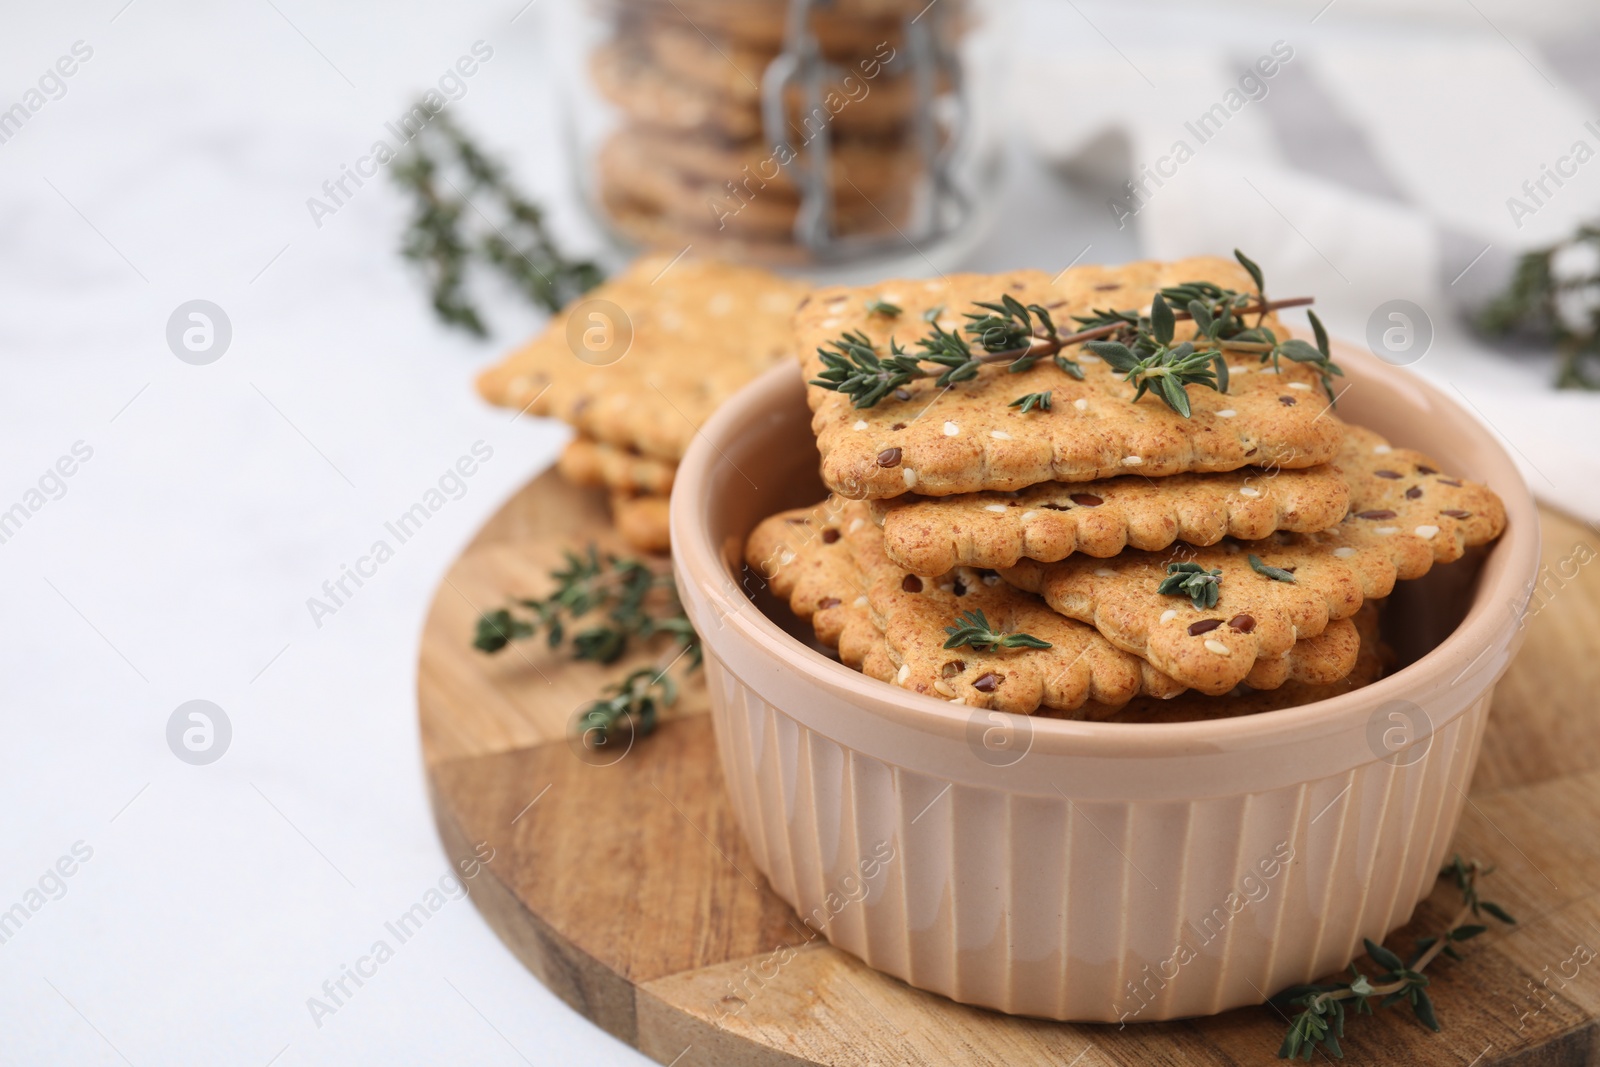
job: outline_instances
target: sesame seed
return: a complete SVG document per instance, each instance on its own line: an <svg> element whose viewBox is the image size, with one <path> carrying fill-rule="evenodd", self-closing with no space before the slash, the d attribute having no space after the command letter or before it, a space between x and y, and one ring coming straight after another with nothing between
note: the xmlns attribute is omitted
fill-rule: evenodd
<svg viewBox="0 0 1600 1067"><path fill-rule="evenodd" d="M1308 391L1312 388L1309 384L1301 382L1293 382L1288 384L1288 388L1303 391Z"/></svg>
<svg viewBox="0 0 1600 1067"><path fill-rule="evenodd" d="M917 473L912 468L903 468L903 479L905 484L908 488L913 487L917 484Z"/></svg>
<svg viewBox="0 0 1600 1067"><path fill-rule="evenodd" d="M1004 505L996 504L993 504L985 506L985 510L991 512L1003 514L1009 509Z"/></svg>
<svg viewBox="0 0 1600 1067"><path fill-rule="evenodd" d="M1095 364L1103 362L1101 358L1091 353L1081 353L1078 357L1078 362Z"/></svg>
<svg viewBox="0 0 1600 1067"><path fill-rule="evenodd" d="M1095 575L1099 577L1110 577L1114 576L1114 571L1108 568L1101 567L1095 570Z"/></svg>
<svg viewBox="0 0 1600 1067"><path fill-rule="evenodd" d="M1418 525L1414 531L1415 535L1424 539L1432 539L1439 531L1439 527L1434 525Z"/></svg>
<svg viewBox="0 0 1600 1067"><path fill-rule="evenodd" d="M1131 455L1123 458L1122 463L1126 466L1139 466L1144 463L1144 459L1136 455Z"/></svg>
<svg viewBox="0 0 1600 1067"><path fill-rule="evenodd" d="M965 705L965 701L964 698L958 696L949 700L950 703L958 705Z"/></svg>
<svg viewBox="0 0 1600 1067"><path fill-rule="evenodd" d="M1399 528L1394 526L1383 526L1376 528L1375 532L1380 535L1391 535L1399 532Z"/></svg>
<svg viewBox="0 0 1600 1067"><path fill-rule="evenodd" d="M1356 554L1356 549L1349 546L1342 546L1335 549L1332 554L1337 558L1344 559L1348 559Z"/></svg>
<svg viewBox="0 0 1600 1067"><path fill-rule="evenodd" d="M857 431L863 431L868 429L868 423L864 420L857 420L854 424L853 429Z"/></svg>
<svg viewBox="0 0 1600 1067"><path fill-rule="evenodd" d="M959 434L960 430L959 426L953 422L948 421L944 423L943 431L946 436L955 436Z"/></svg>
<svg viewBox="0 0 1600 1067"><path fill-rule="evenodd" d="M1229 370L1230 374L1234 375L1246 373L1252 370L1253 368L1247 365L1237 366L1230 365Z"/></svg>
<svg viewBox="0 0 1600 1067"><path fill-rule="evenodd" d="M897 673L897 682L903 686L912 671L909 664L902 665Z"/></svg>
<svg viewBox="0 0 1600 1067"><path fill-rule="evenodd" d="M1231 656L1231 651L1227 645L1215 639L1207 639L1204 643L1204 647L1209 651L1215 654L1223 656Z"/></svg>
<svg viewBox="0 0 1600 1067"><path fill-rule="evenodd" d="M829 317L821 322L821 328L826 329L831 329L838 326L841 320L837 317Z"/></svg>
<svg viewBox="0 0 1600 1067"><path fill-rule="evenodd" d="M1385 444L1381 444L1373 448L1374 454L1388 454L1392 452L1392 446Z"/></svg>
<svg viewBox="0 0 1600 1067"><path fill-rule="evenodd" d="M1178 614L1176 609L1169 609L1164 611L1160 617L1160 621L1164 623L1172 621Z"/></svg>
<svg viewBox="0 0 1600 1067"><path fill-rule="evenodd" d="M796 554L792 551L785 550L781 555L779 560L780 564L786 566L795 560Z"/></svg>
<svg viewBox="0 0 1600 1067"><path fill-rule="evenodd" d="M1259 490L1248 486L1239 489L1240 495L1251 498L1259 497L1261 494Z"/></svg>
<svg viewBox="0 0 1600 1067"><path fill-rule="evenodd" d="M1073 403L1075 409L1079 411L1086 411L1088 408L1088 402L1086 398L1078 398Z"/></svg>
<svg viewBox="0 0 1600 1067"><path fill-rule="evenodd" d="M854 533L864 525L865 520L861 517L857 517L852 520L847 532Z"/></svg>
<svg viewBox="0 0 1600 1067"><path fill-rule="evenodd" d="M1219 417L1226 418L1231 418L1236 417L1237 413L1235 409L1224 409L1219 411L1216 413Z"/></svg>
<svg viewBox="0 0 1600 1067"><path fill-rule="evenodd" d="M1038 512L1035 510L1028 510L1021 515L1021 519L1025 521L1037 516Z"/></svg>
<svg viewBox="0 0 1600 1067"><path fill-rule="evenodd" d="M869 599L864 595L859 595L853 603L855 607L864 608L869 606Z"/></svg>
<svg viewBox="0 0 1600 1067"><path fill-rule="evenodd" d="M989 432L991 437L1002 440L1012 440L1011 435L1004 431L1000 430L993 430Z"/></svg>

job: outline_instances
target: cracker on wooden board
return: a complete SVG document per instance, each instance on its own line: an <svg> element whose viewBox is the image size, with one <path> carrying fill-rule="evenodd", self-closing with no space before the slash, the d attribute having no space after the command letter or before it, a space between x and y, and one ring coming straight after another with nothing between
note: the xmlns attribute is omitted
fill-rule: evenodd
<svg viewBox="0 0 1600 1067"><path fill-rule="evenodd" d="M931 377L914 381L869 408L857 409L847 395L807 385L825 483L840 496L883 499L911 492L940 496L989 490L1015 490L1046 481L1081 482L1127 474L1157 477L1187 472L1221 472L1252 465L1288 469L1308 468L1332 460L1342 438L1342 424L1331 415L1317 370L1285 360L1280 373L1252 358L1233 356L1230 390L1226 395L1198 385L1188 388L1193 417L1182 418L1152 393L1131 404L1134 388L1099 358L1075 345L1063 353L1080 364L1086 380L1075 380L1047 359L1020 373L988 365L972 380L941 389ZM909 349L927 331L926 312L951 331L964 326L975 301L996 301L1004 294L1048 308L1063 333L1072 331L1072 318L1101 308L1146 309L1158 288L1197 279L1247 291L1253 284L1240 265L1206 256L1169 263L1144 262L1118 267L1074 267L1056 279L1035 270L819 289L800 307L795 318L795 344L808 382L825 369L817 349L849 332L863 332L886 354L891 337ZM1051 391L1053 408L1022 413L1009 405L1024 394ZM870 299L901 307L898 316L868 310ZM1289 334L1273 314L1265 322L1282 338ZM1177 338L1192 336L1193 325L1179 321Z"/></svg>
<svg viewBox="0 0 1600 1067"><path fill-rule="evenodd" d="M684 256L656 255L643 257L554 317L542 334L478 377L478 389L487 400L532 414L559 417L593 439L671 461L679 460L700 426L725 398L792 352L790 322L794 307L807 290L806 285L762 270ZM600 357L586 348L586 332L599 329L601 342L608 344L631 327L632 342L620 359L602 348ZM627 323L610 323L592 301L606 301L621 309ZM583 321L570 321L575 310Z"/></svg>
<svg viewBox="0 0 1600 1067"><path fill-rule="evenodd" d="M669 498L661 496L612 493L611 500L613 523L621 536L636 550L659 554L670 552Z"/></svg>
<svg viewBox="0 0 1600 1067"><path fill-rule="evenodd" d="M590 439L580 435L568 443L558 459L558 469L567 480L577 485L602 487L628 493L646 493L659 496L668 496L675 478L676 465L668 461L635 453L623 448Z"/></svg>
<svg viewBox="0 0 1600 1067"><path fill-rule="evenodd" d="M1257 540L1281 529L1307 533L1336 525L1346 514L1350 490L1336 465L1326 464L1304 470L1265 470L1254 467L1218 474L1185 474L1156 479L1128 476L1083 483L1046 482L1012 493L993 491L945 497L903 496L871 503L873 516L884 528L886 550L894 561L920 575L938 575L958 565L988 568L1011 567L1023 558L1050 563L1076 553L1097 557L1112 557L1127 547L1154 551L1180 541L1196 545L1211 545L1226 537Z"/></svg>
<svg viewBox="0 0 1600 1067"><path fill-rule="evenodd" d="M1326 684L1292 681L1273 689L1257 690L1244 685L1218 697L1191 690L1169 700L1139 697L1120 707L1085 705L1075 717L1101 721L1140 723L1169 723L1235 717L1299 706L1334 697L1365 687L1380 679L1393 663L1394 654L1383 642L1380 630L1379 601L1367 601L1352 619L1360 644L1355 665L1345 677Z"/></svg>
<svg viewBox="0 0 1600 1067"><path fill-rule="evenodd" d="M1071 557L1048 565L1025 560L1003 572L1009 582L1042 595L1058 612L1091 624L1119 647L1138 654L1175 679L1209 694L1224 693L1241 683L1271 689L1282 659L1300 642L1323 633L1329 623L1354 615L1365 599L1388 596L1396 580L1419 578L1435 564L1459 560L1467 547L1492 541L1505 527L1505 509L1496 495L1484 486L1443 474L1441 464L1417 451L1393 447L1373 431L1351 426L1337 462L1350 486L1350 513L1338 526L1311 534L1284 533L1250 543L1230 540L1206 548L1180 545L1161 553L1127 551L1110 560ZM1187 596L1157 592L1173 562L1190 562L1221 575L1215 606L1196 608ZM1292 575L1293 581L1274 579L1251 563L1252 555L1265 566Z"/></svg>

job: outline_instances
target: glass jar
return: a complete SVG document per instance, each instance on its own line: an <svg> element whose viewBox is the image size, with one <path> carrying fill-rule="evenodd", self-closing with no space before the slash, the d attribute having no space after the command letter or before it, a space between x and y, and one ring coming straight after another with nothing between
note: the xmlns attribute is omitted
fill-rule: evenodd
<svg viewBox="0 0 1600 1067"><path fill-rule="evenodd" d="M924 272L949 266L982 235L999 176L1001 153L989 119L999 70L988 4L973 0L568 0L554 11L548 41L563 94L566 133L582 197L607 233L625 247L704 254L844 278L867 273Z"/></svg>

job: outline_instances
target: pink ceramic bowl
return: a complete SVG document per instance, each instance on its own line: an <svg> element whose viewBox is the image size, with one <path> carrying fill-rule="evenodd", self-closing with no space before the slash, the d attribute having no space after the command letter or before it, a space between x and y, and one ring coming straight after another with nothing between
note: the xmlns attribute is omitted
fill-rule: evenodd
<svg viewBox="0 0 1600 1067"><path fill-rule="evenodd" d="M1151 1021L1218 1012L1330 973L1409 918L1445 860L1478 754L1493 689L1521 643L1520 616L1539 563L1538 515L1522 478L1495 439L1441 391L1360 351L1338 353L1351 385L1338 412L1497 490L1508 506L1509 529L1482 559L1453 564L1396 590L1384 627L1410 665L1357 692L1298 708L1245 717L1179 724L1118 724L1015 716L956 706L868 679L821 654L783 628L784 612L752 601L762 582L742 567L742 543L761 517L823 497L800 373L780 366L740 392L708 422L679 468L670 527L679 589L706 647L716 740L731 802L762 873L805 922L872 967L961 1002L1051 1019Z"/></svg>

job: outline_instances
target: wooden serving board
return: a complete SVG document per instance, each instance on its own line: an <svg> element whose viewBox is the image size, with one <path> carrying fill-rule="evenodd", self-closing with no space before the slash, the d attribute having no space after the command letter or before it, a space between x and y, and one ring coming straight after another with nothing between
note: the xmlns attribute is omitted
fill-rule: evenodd
<svg viewBox="0 0 1600 1067"><path fill-rule="evenodd" d="M818 940L776 968L773 951L808 940L790 908L766 887L746 849L723 791L702 684L694 681L656 734L599 758L581 759L565 738L573 713L631 665L572 665L529 641L489 658L470 648L476 614L518 595L543 595L563 549L594 541L615 548L600 494L567 486L552 471L531 482L486 525L450 570L431 607L420 653L418 692L423 750L439 832L455 861L494 856L470 884L477 907L518 958L570 1005L609 1033L674 1067L911 1064L1209 1065L1274 1063L1285 1021L1264 1005L1191 1021L1127 1026L1062 1024L1004 1016L910 988ZM1600 1062L1600 958L1579 964L1600 942L1600 561L1600 535L1549 511L1544 516L1545 565L1524 650L1497 691L1482 758L1458 833L1459 852L1499 866L1483 889L1522 921L1473 940L1464 963L1442 961L1429 971L1443 1034L1430 1033L1401 1008L1351 1020L1344 1046L1348 1063L1589 1066ZM1447 919L1458 897L1444 882L1389 944L1403 946Z"/></svg>

